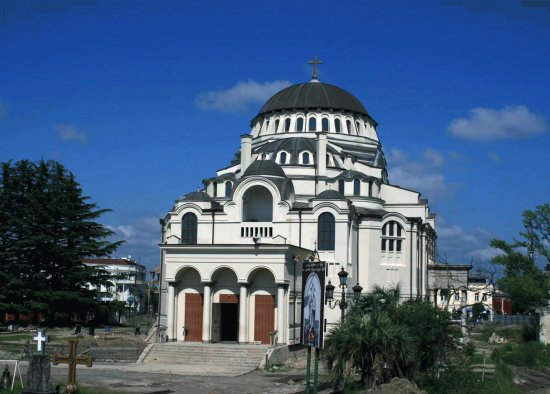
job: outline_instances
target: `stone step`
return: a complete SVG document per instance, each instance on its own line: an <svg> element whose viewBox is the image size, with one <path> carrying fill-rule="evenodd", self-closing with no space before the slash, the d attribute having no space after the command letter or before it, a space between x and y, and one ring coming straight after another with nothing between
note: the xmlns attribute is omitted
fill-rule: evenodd
<svg viewBox="0 0 550 394"><path fill-rule="evenodd" d="M236 369L243 368L253 369L258 366L265 356L267 346L255 345L221 344L211 344L174 342L172 343L164 343L154 344L146 349L140 359L141 362L164 363L171 363L183 365L228 365Z"/></svg>

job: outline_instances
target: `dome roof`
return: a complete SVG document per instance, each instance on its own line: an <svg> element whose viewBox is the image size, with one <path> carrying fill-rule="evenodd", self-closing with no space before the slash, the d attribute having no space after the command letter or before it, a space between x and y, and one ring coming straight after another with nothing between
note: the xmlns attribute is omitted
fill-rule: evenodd
<svg viewBox="0 0 550 394"><path fill-rule="evenodd" d="M261 109L258 115L278 110L289 109L313 109L317 108L345 110L365 115L370 117L366 109L358 99L348 92L336 86L319 82L315 80L311 82L297 84L284 89L277 93L268 100Z"/></svg>
<svg viewBox="0 0 550 394"><path fill-rule="evenodd" d="M202 191L195 191L197 192L192 192L186 195L183 199L183 201L192 201L207 202L212 201L212 198L206 193Z"/></svg>
<svg viewBox="0 0 550 394"><path fill-rule="evenodd" d="M256 160L247 168L242 177L249 176L257 175L264 176L274 176L286 178L286 175L283 170L278 164L271 160Z"/></svg>
<svg viewBox="0 0 550 394"><path fill-rule="evenodd" d="M342 194L335 190L329 190L331 189L321 192L317 197L317 199L330 200L342 200L346 198L342 195Z"/></svg>

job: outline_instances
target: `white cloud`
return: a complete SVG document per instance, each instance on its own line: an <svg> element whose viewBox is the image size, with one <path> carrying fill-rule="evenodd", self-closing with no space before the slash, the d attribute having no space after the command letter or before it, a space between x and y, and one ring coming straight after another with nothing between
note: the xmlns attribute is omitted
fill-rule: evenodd
<svg viewBox="0 0 550 394"><path fill-rule="evenodd" d="M75 126L63 124L57 124L53 127L56 129L59 140L60 139L63 141L74 141L79 143L84 144L88 142L88 137L86 132L78 129Z"/></svg>
<svg viewBox="0 0 550 394"><path fill-rule="evenodd" d="M499 255L503 254L504 253L500 250L489 246L484 248L478 249L473 250L468 253L468 257L475 259L473 260L478 260L482 262L488 262L493 258Z"/></svg>
<svg viewBox="0 0 550 394"><path fill-rule="evenodd" d="M118 248L113 257L118 257L131 255L134 258L149 268L153 268L158 265L159 259L158 245L160 242L160 227L158 217L150 215L135 215L135 217L122 224L116 225L107 225L107 227L116 233L111 239L111 241L125 240L126 242Z"/></svg>
<svg viewBox="0 0 550 394"><path fill-rule="evenodd" d="M388 162L389 174L391 183L420 192L425 196L431 199L439 199L448 197L454 193L455 186L447 183L443 172L443 168L445 164L445 157L441 152L433 149L427 149L423 152L422 161L415 161L408 158L404 151L394 148L388 154L386 158Z"/></svg>
<svg viewBox="0 0 550 394"><path fill-rule="evenodd" d="M292 84L286 80L278 80L271 82L259 83L253 80L248 80L239 82L231 88L224 90L211 91L201 92L196 99L195 102L198 108L205 110L234 111L246 110L250 104L258 103L262 104L275 93Z"/></svg>
<svg viewBox="0 0 550 394"><path fill-rule="evenodd" d="M478 107L470 110L468 118L458 118L451 121L448 127L448 132L452 135L458 138L482 142L487 142L505 139L514 139L536 135L546 132L548 125L543 117L530 111L525 105L518 105L516 106L507 106L501 109L495 109Z"/></svg>
<svg viewBox="0 0 550 394"><path fill-rule="evenodd" d="M3 103L2 98L0 98L0 120L7 119L8 115L6 108L5 110L5 105Z"/></svg>

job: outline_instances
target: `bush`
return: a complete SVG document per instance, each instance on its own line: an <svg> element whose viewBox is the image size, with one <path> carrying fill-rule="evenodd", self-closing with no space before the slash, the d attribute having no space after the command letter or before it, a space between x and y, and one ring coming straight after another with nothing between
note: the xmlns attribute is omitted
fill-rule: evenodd
<svg viewBox="0 0 550 394"><path fill-rule="evenodd" d="M522 327L522 330L521 335L524 342L535 341L537 340L537 333L536 329L534 325L527 325L527 324Z"/></svg>
<svg viewBox="0 0 550 394"><path fill-rule="evenodd" d="M542 344L538 342L527 342L514 345L508 344L499 348L495 349L492 355L492 359L517 366L536 368L539 367L550 367L550 346Z"/></svg>

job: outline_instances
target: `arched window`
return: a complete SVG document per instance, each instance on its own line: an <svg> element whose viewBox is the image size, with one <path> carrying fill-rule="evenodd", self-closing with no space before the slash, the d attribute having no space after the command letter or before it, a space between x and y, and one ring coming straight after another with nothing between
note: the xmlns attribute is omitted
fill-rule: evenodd
<svg viewBox="0 0 550 394"><path fill-rule="evenodd" d="M345 181L342 179L341 178L338 182L338 190L340 194L345 195Z"/></svg>
<svg viewBox="0 0 550 394"><path fill-rule="evenodd" d="M285 152L281 152L279 156L279 164L286 164L287 162L287 153Z"/></svg>
<svg viewBox="0 0 550 394"><path fill-rule="evenodd" d="M225 197L230 197L232 193L232 183L229 181L228 180L225 184Z"/></svg>
<svg viewBox="0 0 550 394"><path fill-rule="evenodd" d="M341 133L341 122L339 118L337 118L334 120L335 128L335 132L337 133Z"/></svg>
<svg viewBox="0 0 550 394"><path fill-rule="evenodd" d="M246 222L272 222L273 202L273 198L269 190L261 186L252 186L244 193L242 201L243 212L243 216L242 220Z"/></svg>
<svg viewBox="0 0 550 394"><path fill-rule="evenodd" d="M274 132L277 133L278 131L279 126L280 122L280 121L278 118L275 122L275 128Z"/></svg>
<svg viewBox="0 0 550 394"><path fill-rule="evenodd" d="M357 120L356 123L356 131L358 135L360 131L360 124Z"/></svg>
<svg viewBox="0 0 550 394"><path fill-rule="evenodd" d="M188 245L193 245L197 244L197 216L193 213L189 212L184 215L182 219L182 230L181 243Z"/></svg>
<svg viewBox="0 0 550 394"><path fill-rule="evenodd" d="M359 179L355 179L354 182L354 196L358 196L360 195L360 191L361 183Z"/></svg>
<svg viewBox="0 0 550 394"><path fill-rule="evenodd" d="M324 132L328 132L329 130L329 122L328 118L323 118L322 121L322 131Z"/></svg>
<svg viewBox="0 0 550 394"><path fill-rule="evenodd" d="M319 216L318 223L318 250L335 250L335 218L331 213L325 212Z"/></svg>
<svg viewBox="0 0 550 394"><path fill-rule="evenodd" d="M403 229L399 223L395 221L390 221L383 225L382 229L382 233L381 248L383 254L401 254L402 250L402 244L405 238Z"/></svg>
<svg viewBox="0 0 550 394"><path fill-rule="evenodd" d="M265 132L268 132L269 130L269 126L270 122L268 119L266 122Z"/></svg>
<svg viewBox="0 0 550 394"><path fill-rule="evenodd" d="M298 117L296 123L296 129L298 132L302 132L304 128L304 121L303 117Z"/></svg>
<svg viewBox="0 0 550 394"><path fill-rule="evenodd" d="M348 135L349 134L351 134L352 129L352 125L350 120L346 120L346 126Z"/></svg>
<svg viewBox="0 0 550 394"><path fill-rule="evenodd" d="M316 118L314 117L310 117L309 120L308 131L316 131Z"/></svg>
<svg viewBox="0 0 550 394"><path fill-rule="evenodd" d="M304 152L302 156L302 164L307 165L311 164L310 163L310 156L308 152Z"/></svg>
<svg viewBox="0 0 550 394"><path fill-rule="evenodd" d="M373 186L373 182L371 181L369 181L369 185L368 194L369 197L372 197Z"/></svg>
<svg viewBox="0 0 550 394"><path fill-rule="evenodd" d="M289 132L290 130L291 120L290 118L286 118L285 121L284 130L285 132Z"/></svg>
<svg viewBox="0 0 550 394"><path fill-rule="evenodd" d="M217 183L215 182L213 182L213 197L217 197Z"/></svg>
<svg viewBox="0 0 550 394"><path fill-rule="evenodd" d="M331 155L327 153L326 156L326 165L329 166L333 166L333 161L331 160L333 160Z"/></svg>

